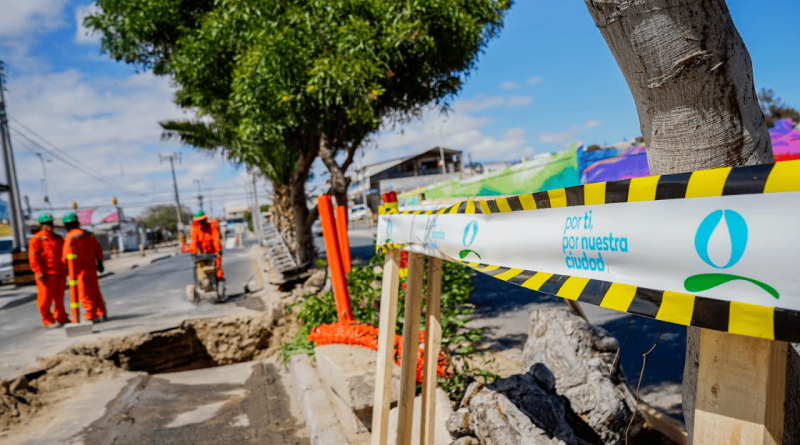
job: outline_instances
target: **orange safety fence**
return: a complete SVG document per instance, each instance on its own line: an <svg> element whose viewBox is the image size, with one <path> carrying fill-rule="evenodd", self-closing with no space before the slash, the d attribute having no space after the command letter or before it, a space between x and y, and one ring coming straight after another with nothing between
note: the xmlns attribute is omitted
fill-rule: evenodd
<svg viewBox="0 0 800 445"><path fill-rule="evenodd" d="M361 346L378 351L378 329L372 326L345 321L328 324L323 324L312 330L308 338L318 346L333 344L339 344ZM424 362L424 331L420 330L419 335L419 344L417 351L416 380L419 385L422 381L422 377ZM440 351L437 366L437 373L439 377L448 378L453 375L453 370L448 365L448 358L444 351ZM394 335L394 361L399 367L402 357L402 336Z"/></svg>

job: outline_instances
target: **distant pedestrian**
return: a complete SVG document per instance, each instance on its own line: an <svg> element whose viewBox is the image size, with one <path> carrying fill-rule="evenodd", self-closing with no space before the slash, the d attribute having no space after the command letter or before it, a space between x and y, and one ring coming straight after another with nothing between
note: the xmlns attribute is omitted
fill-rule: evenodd
<svg viewBox="0 0 800 445"><path fill-rule="evenodd" d="M44 213L37 218L41 228L29 241L28 255L31 268L35 275L37 290L37 305L45 328L58 328L69 322L68 316L64 306L64 291L66 276L65 264L62 260L62 254L64 243L64 239L53 231L54 224L52 215Z"/></svg>
<svg viewBox="0 0 800 445"><path fill-rule="evenodd" d="M63 216L63 221L68 232L64 243L63 258L68 267L68 273L71 301L77 300L83 308L85 319L90 322L107 321L107 310L99 286L98 273L104 273L103 254L101 246L91 232L81 229L77 216L73 211ZM77 293L76 297L73 293Z"/></svg>

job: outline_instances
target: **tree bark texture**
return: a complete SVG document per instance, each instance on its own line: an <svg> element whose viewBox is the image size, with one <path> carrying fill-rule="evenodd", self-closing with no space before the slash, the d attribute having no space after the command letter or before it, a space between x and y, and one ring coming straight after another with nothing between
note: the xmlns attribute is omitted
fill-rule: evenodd
<svg viewBox="0 0 800 445"><path fill-rule="evenodd" d="M349 144L344 148L347 154L346 158L341 165L336 162L336 155L337 151L333 144L336 144L336 140L330 141L323 138L320 148L319 156L330 173L330 194L336 198L336 205L347 205L347 189L350 182L345 175L347 170L354 160L354 156L360 144L360 139Z"/></svg>
<svg viewBox="0 0 800 445"><path fill-rule="evenodd" d="M585 0L588 9L622 71L635 102L646 147L651 174L669 174L719 167L748 165L774 162L770 137L755 91L751 59L724 0ZM696 386L698 369L699 329L689 327L683 386L683 409L690 445L692 441ZM788 375L800 375L793 367L800 366L800 360L791 358L799 352L791 346ZM787 406L786 430L797 428L787 415L794 410ZM798 383L787 379L788 392ZM792 402L787 393L787 404L800 402Z"/></svg>
<svg viewBox="0 0 800 445"><path fill-rule="evenodd" d="M295 233L294 214L291 203L291 186L273 182L273 204L270 208L270 212L273 216L272 221L289 249L291 254L296 257Z"/></svg>
<svg viewBox="0 0 800 445"><path fill-rule="evenodd" d="M634 98L647 151L648 163L653 174L675 173L717 167L769 163L773 162L771 142L762 112L759 107L754 86L751 59L724 0L584 0L598 28L605 39L623 74Z"/></svg>
<svg viewBox="0 0 800 445"><path fill-rule="evenodd" d="M295 236L295 254L299 265L312 260L314 256L314 250L313 237L311 233L311 227L316 216L316 207L314 212L309 211L307 203L307 196L305 188L313 162L319 154L320 139L319 135L291 135L290 140L292 144L296 145L299 155L295 172L289 184L291 191L291 206L294 214Z"/></svg>

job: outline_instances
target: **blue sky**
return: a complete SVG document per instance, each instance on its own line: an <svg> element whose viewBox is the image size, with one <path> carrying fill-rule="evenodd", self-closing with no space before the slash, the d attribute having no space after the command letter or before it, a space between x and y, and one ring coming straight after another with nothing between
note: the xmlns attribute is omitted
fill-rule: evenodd
<svg viewBox="0 0 800 445"><path fill-rule="evenodd" d="M87 206L106 204L113 195L134 214L150 203L171 200L171 176L167 165L159 163L158 154L181 151L184 159L177 172L183 203L197 207L195 180L203 179L207 197L210 189L217 213L225 206L245 204L244 171L178 144L161 142L158 121L189 116L173 105L169 80L142 73L99 54L99 41L79 31L78 18L91 2L75 0L0 0L0 58L7 63L7 101L21 189L35 207L42 207L41 161L30 151L42 151L17 133L42 137L109 180L102 183L46 154L50 196L55 206L66 207L73 200ZM440 143L467 151L475 161L517 160L524 156L564 149L574 140L600 144L612 143L641 134L635 108L622 74L581 0L520 1L510 10L502 34L490 43L461 93L452 102L454 111L445 117L434 110L415 123L380 133L357 160L361 165L416 152ZM753 59L756 88L771 87L787 103L800 108L800 85L797 80L800 2L788 0L764 2L728 0L729 9ZM322 165L316 165L317 178L324 178ZM259 186L262 196L269 187L262 181Z"/></svg>

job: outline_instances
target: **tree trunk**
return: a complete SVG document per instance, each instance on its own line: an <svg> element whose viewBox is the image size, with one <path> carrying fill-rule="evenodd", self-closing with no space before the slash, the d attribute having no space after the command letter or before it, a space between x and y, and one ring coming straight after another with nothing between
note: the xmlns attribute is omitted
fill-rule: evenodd
<svg viewBox="0 0 800 445"><path fill-rule="evenodd" d="M296 235L296 228L294 222L294 214L291 203L291 186L273 182L273 204L269 211L273 216L272 221L288 247L292 255L296 257L296 247L295 243Z"/></svg>
<svg viewBox="0 0 800 445"><path fill-rule="evenodd" d="M299 265L312 260L314 256L314 247L311 229L313 222L316 217L316 211L310 212L307 205L307 198L305 187L313 162L319 154L320 136L293 135L293 143L297 145L299 155L296 168L289 185L291 192L290 196L292 209L294 214L295 236L295 254Z"/></svg>
<svg viewBox="0 0 800 445"><path fill-rule="evenodd" d="M763 114L759 107L753 81L752 66L749 54L733 22L724 0L585 0L592 17L611 50L629 86L637 108L651 172L655 174L676 173L708 168L773 162L771 143Z"/></svg>
<svg viewBox="0 0 800 445"><path fill-rule="evenodd" d="M774 162L770 137L755 92L752 66L749 54L737 30L724 0L584 0L590 13L619 65L634 98L647 151L648 162L652 174L669 174L718 167L748 165ZM689 326L683 388L683 411L691 444L694 419L695 394L698 367L699 329Z"/></svg>
<svg viewBox="0 0 800 445"><path fill-rule="evenodd" d="M359 144L354 144L348 147L348 155L346 160L340 166L335 159L335 152L334 148L330 146L329 142L323 137L320 147L319 156L327 168L330 174L330 189L331 195L335 197L337 205L347 205L347 189L349 182L345 175L345 173L352 161L356 150Z"/></svg>

